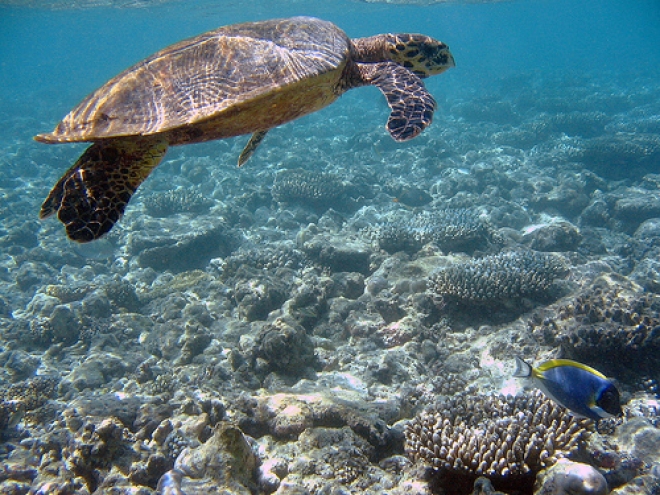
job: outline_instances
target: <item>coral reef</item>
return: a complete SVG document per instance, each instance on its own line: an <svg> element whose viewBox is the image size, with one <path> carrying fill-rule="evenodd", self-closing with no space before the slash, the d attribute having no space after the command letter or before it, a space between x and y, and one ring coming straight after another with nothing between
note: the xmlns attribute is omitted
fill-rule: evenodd
<svg viewBox="0 0 660 495"><path fill-rule="evenodd" d="M0 247L0 494L69 495L186 495L221 493L294 495L467 495L531 495L535 486L544 493L587 493L592 470L581 464L575 478L561 456L596 467L615 495L660 494L660 422L658 353L660 346L660 176L657 172L660 126L660 78L634 69L649 51L640 45L622 72L610 63L606 73L537 70L526 63L475 81L476 71L458 71L442 84L433 124L412 142L394 142L382 127L388 109L377 91L345 95L343 103L270 134L248 169L235 167L242 137L173 150L143 185L121 223L106 239L78 247L65 240L58 222L36 220L35 210L61 167L75 160L75 147L34 145L31 135L60 112L42 78L37 86L10 89L0 106L7 131L0 136ZM572 358L594 367L617 382L625 415L600 421L588 438L583 424L533 393L506 399L487 394L514 393L525 384L510 377L514 354L536 363L556 357ZM457 8L490 26L494 10L513 11L516 5L446 6L404 10L413 17ZM115 5L156 3L149 0L27 0L23 4ZM51 25L42 23L45 32L29 40L46 55ZM16 30L35 16L8 8ZM244 2L223 2L224 14L244 14ZM101 13L144 24L124 11L105 8ZM71 46L70 29L55 32L61 46ZM121 35L111 42L130 45L127 54L140 48ZM75 84L68 85L66 99L81 97ZM168 5L167 16L175 18L181 3ZM391 14L392 6L380 5L378 14ZM58 12L63 23L76 12ZM526 8L522 16L553 3ZM399 0L403 3L431 3L435 0ZM558 280L569 267L570 279Z"/></svg>
<svg viewBox="0 0 660 495"><path fill-rule="evenodd" d="M341 208L341 199L345 199L348 189L346 184L335 174L297 169L281 170L277 175L271 191L274 201L284 203L302 203L320 207L330 207Z"/></svg>
<svg viewBox="0 0 660 495"><path fill-rule="evenodd" d="M468 493L465 484L471 490L472 483L479 476L484 475L491 480L497 490L516 486L520 489L533 483L537 473L556 462L558 458L575 452L588 437L590 421L569 415L567 411L537 391L532 394L523 394L513 397L476 395L454 397L434 409L422 413L407 424L405 431L405 451L413 461L422 461L436 471L432 476L439 479L447 493Z"/></svg>
<svg viewBox="0 0 660 495"><path fill-rule="evenodd" d="M154 217L167 217L179 213L199 213L209 209L213 205L213 201L205 197L200 193L193 189L175 189L152 194L143 200L146 213Z"/></svg>
<svg viewBox="0 0 660 495"><path fill-rule="evenodd" d="M516 251L493 255L452 265L439 271L432 276L429 282L429 288L432 294L443 301L454 300L464 303L492 304L503 301L537 296L547 293L555 279L565 275L567 270L563 262L556 256L532 251Z"/></svg>
<svg viewBox="0 0 660 495"><path fill-rule="evenodd" d="M446 209L432 212L423 212L399 221L388 222L375 229L373 235L381 248L390 253L398 251L414 252L419 251L424 244L434 242L442 249L451 251L464 250L471 252L486 245L493 237L494 233L486 221L476 211L465 209Z"/></svg>
<svg viewBox="0 0 660 495"><path fill-rule="evenodd" d="M304 266L305 256L300 250L287 247L276 248L268 247L258 249L254 248L253 249L241 248L224 259L221 268L223 278L227 278L249 274L249 268L259 272L264 271L274 271L279 268L299 269Z"/></svg>
<svg viewBox="0 0 660 495"><path fill-rule="evenodd" d="M558 309L556 317L534 325L533 331L550 339L561 345L566 357L580 361L587 361L611 376L617 376L621 380L634 381L640 374L658 380L657 358L660 347L660 320L657 315L660 310L660 298L657 294L646 293L636 284L606 274L596 279L592 285L569 301L561 304Z"/></svg>

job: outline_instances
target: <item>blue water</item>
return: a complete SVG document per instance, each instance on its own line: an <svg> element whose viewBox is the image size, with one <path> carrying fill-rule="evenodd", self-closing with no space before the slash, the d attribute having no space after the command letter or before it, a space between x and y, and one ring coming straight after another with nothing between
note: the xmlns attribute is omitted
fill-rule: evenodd
<svg viewBox="0 0 660 495"><path fill-rule="evenodd" d="M496 76L518 71L584 71L595 77L609 77L612 71L633 75L654 70L660 65L660 5L657 1L594 0L579 2L567 0L538 0L462 5L458 3L429 6L402 6L341 1L326 2L312 1L271 1L250 1L248 7L238 6L244 2L202 1L173 2L151 8L106 8L54 11L25 8L0 7L0 92L3 107L10 112L15 103L22 109L26 99L42 102L53 119L67 111L88 93L120 71L168 44L229 23L302 14L319 16L335 22L354 37L389 31L417 31L437 37L450 45L457 61L457 68L441 80L433 80L429 85L432 89L442 86L443 91L490 83Z"/></svg>

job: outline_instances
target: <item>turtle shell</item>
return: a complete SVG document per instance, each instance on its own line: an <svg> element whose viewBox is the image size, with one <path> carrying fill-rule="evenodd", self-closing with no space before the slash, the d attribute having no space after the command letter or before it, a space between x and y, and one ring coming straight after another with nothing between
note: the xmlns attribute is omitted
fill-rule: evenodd
<svg viewBox="0 0 660 495"><path fill-rule="evenodd" d="M170 144L179 144L223 138L268 129L317 110L334 101L338 94L337 87L350 54L351 41L346 34L332 23L309 17L296 17L226 26L170 46L119 74L86 98L63 119L52 133L37 135L36 140L49 143L89 141L123 136L165 134Z"/></svg>

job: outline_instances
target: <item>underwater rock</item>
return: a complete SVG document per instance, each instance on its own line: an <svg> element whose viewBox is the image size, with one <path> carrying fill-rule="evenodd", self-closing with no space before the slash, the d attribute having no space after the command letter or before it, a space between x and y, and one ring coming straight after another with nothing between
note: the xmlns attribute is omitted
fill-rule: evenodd
<svg viewBox="0 0 660 495"><path fill-rule="evenodd" d="M155 239L151 237L146 241L144 249L139 249L139 243L136 239L131 245L129 250L134 253L138 253L138 264L144 268L152 268L157 271L169 270L173 272L180 272L205 267L212 258L227 256L237 247L238 241L233 232L222 223L201 228L183 235L178 238L174 237Z"/></svg>
<svg viewBox="0 0 660 495"><path fill-rule="evenodd" d="M353 300L359 298L364 293L365 285L364 275L354 272L341 272L333 274L332 279L333 284L329 290L328 297L342 297Z"/></svg>
<svg viewBox="0 0 660 495"><path fill-rule="evenodd" d="M433 198L426 191L415 186L403 183L397 180L398 181L390 181L382 188L386 193L394 197L394 202L413 207L423 206L431 202Z"/></svg>
<svg viewBox="0 0 660 495"><path fill-rule="evenodd" d="M308 369L314 365L316 361L313 343L302 326L285 318L278 318L271 323L267 323L258 333L251 349L246 350L250 361L260 374L275 372L295 377L299 377L308 373Z"/></svg>
<svg viewBox="0 0 660 495"><path fill-rule="evenodd" d="M604 476L595 468L590 465L571 461L567 459L559 459L554 465L538 474L534 495L605 495L609 494L608 485Z"/></svg>
<svg viewBox="0 0 660 495"><path fill-rule="evenodd" d="M105 352L91 352L68 376L66 381L71 383L77 390L92 389L101 387L113 378L121 378L126 372L128 364L122 357Z"/></svg>
<svg viewBox="0 0 660 495"><path fill-rule="evenodd" d="M98 422L94 421L83 420L79 429L74 432L69 445L64 451L63 455L67 465L74 476L82 480L90 492L117 483L123 484L125 477L121 476L121 481L112 477L113 466L122 466L126 469L137 460L138 454L133 449L134 438L130 431L115 418L106 418Z"/></svg>
<svg viewBox="0 0 660 495"><path fill-rule="evenodd" d="M275 277L265 277L257 279L242 280L236 283L233 293L233 297L237 305L240 316L248 321L265 320L270 312L279 308L286 301L288 289L281 280Z"/></svg>
<svg viewBox="0 0 660 495"><path fill-rule="evenodd" d="M80 340L83 330L83 326L80 318L72 309L70 305L59 304L53 305L43 297L38 304L35 296L32 302L37 304L31 306L31 310L36 310L38 305L45 302L38 310L41 316L30 320L29 323L29 332L23 336L24 340L40 345L50 345L55 344L72 345L76 343Z"/></svg>
<svg viewBox="0 0 660 495"><path fill-rule="evenodd" d="M268 494L274 492L280 487L281 481L288 475L289 469L289 464L284 458L270 458L264 462L259 466L258 483L261 490Z"/></svg>
<svg viewBox="0 0 660 495"><path fill-rule="evenodd" d="M660 194L656 192L637 190L633 190L628 195L617 200L614 206L613 214L615 218L623 222L625 231L632 233L642 222L651 218L660 218Z"/></svg>
<svg viewBox="0 0 660 495"><path fill-rule="evenodd" d="M212 487L222 486L226 495L250 495L256 487L256 471L258 460L250 445L240 429L229 423L221 422L216 426L212 436L204 443L198 447L184 449L175 462L174 470L182 473L181 488L182 493L213 493Z"/></svg>
<svg viewBox="0 0 660 495"><path fill-rule="evenodd" d="M200 324L188 323L185 328L185 331L178 343L181 347L181 352L178 358L173 361L173 365L177 366L191 363L194 357L202 353L209 345L213 338L212 334L204 327Z"/></svg>
<svg viewBox="0 0 660 495"><path fill-rule="evenodd" d="M582 239L580 232L575 226L568 222L562 221L536 226L526 229L525 240L529 243L529 247L534 250L544 252L553 252L576 251Z"/></svg>
<svg viewBox="0 0 660 495"><path fill-rule="evenodd" d="M430 278L429 289L433 296L455 300L463 303L495 304L496 302L537 296L546 293L551 287L555 279L565 275L568 269L559 258L548 254L529 251L513 251L489 256L452 265L439 271Z"/></svg>
<svg viewBox="0 0 660 495"><path fill-rule="evenodd" d="M511 397L483 395L468 396L462 395L449 399L434 409L421 413L408 423L405 430L405 452L414 461L421 460L434 470L432 476L448 494L469 494L478 476L484 476L491 480L496 489L504 491L515 488L522 491L530 491L537 473L556 462L558 458L577 450L586 440L592 422L567 414L567 410L544 396L540 391Z"/></svg>
<svg viewBox="0 0 660 495"><path fill-rule="evenodd" d="M371 268L369 261L372 250L368 244L357 239L349 238L346 236L320 234L315 236L304 244L303 250L308 257L322 266L327 267L334 272L357 272L367 276L370 272Z"/></svg>
<svg viewBox="0 0 660 495"><path fill-rule="evenodd" d="M139 313L143 307L135 289L135 286L127 281L121 280L114 280L103 286L104 292L113 305L129 312Z"/></svg>

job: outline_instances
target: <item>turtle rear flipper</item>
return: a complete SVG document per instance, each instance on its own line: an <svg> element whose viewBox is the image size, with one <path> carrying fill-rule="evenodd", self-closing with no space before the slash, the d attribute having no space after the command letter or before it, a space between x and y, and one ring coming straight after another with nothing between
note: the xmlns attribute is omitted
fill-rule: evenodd
<svg viewBox="0 0 660 495"><path fill-rule="evenodd" d="M387 122L387 128L393 138L397 141L406 141L417 136L431 123L436 104L435 100L425 87L421 79L409 70L393 62L383 62L375 64L358 64L364 82L378 87L385 96L392 111Z"/></svg>
<svg viewBox="0 0 660 495"><path fill-rule="evenodd" d="M65 225L68 238L78 242L88 242L99 238L106 234L121 217L133 193L159 163L167 151L168 143L162 139L132 137L128 139L117 139L98 142L89 147L57 183L41 207L40 218L46 218L57 212L58 219Z"/></svg>

